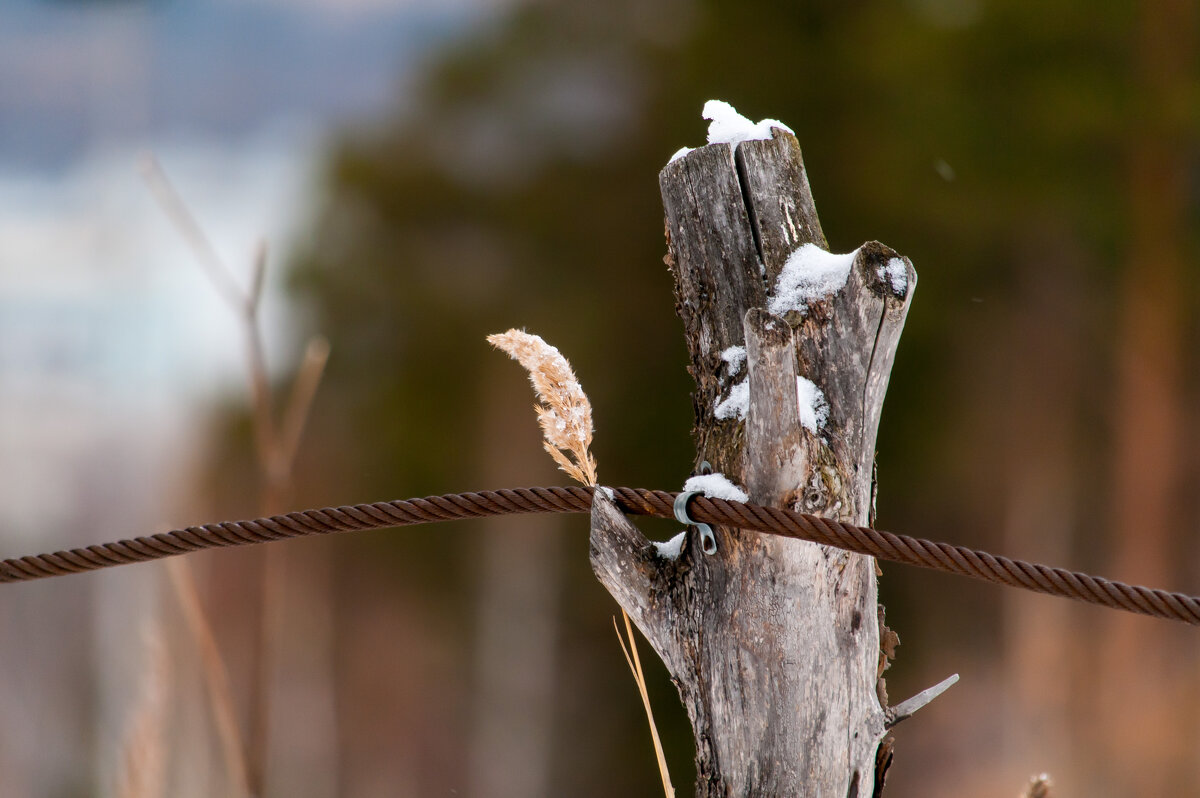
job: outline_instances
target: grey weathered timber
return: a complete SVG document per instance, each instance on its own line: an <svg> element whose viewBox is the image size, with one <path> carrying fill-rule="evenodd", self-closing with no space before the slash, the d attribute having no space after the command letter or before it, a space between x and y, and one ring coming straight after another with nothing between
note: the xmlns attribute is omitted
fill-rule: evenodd
<svg viewBox="0 0 1200 798"><path fill-rule="evenodd" d="M704 460L748 492L751 500L865 525L871 521L874 445L888 377L916 278L910 262L875 241L859 247L846 285L838 292L782 319L764 309L787 257L807 242L826 248L796 138L776 128L773 140L704 146L667 165L660 175L672 270L694 378L696 464ZM601 493L597 492L592 515L591 560L598 577L642 630L673 676L696 734L697 796L870 796L877 790L876 759L889 726L899 719L885 707L875 561L871 558L792 539L721 527L716 555L705 557L691 532L678 559L666 559ZM797 396L797 376L813 381L828 402L828 420L815 432L803 427ZM744 418L717 419L715 408L743 378L749 381L749 410ZM729 347L746 346L747 365L736 372L720 355Z"/></svg>

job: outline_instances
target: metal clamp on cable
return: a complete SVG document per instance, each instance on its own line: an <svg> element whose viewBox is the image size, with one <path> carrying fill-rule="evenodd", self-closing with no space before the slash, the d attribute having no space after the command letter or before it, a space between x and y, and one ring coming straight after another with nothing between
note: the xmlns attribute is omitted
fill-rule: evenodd
<svg viewBox="0 0 1200 798"><path fill-rule="evenodd" d="M687 513L687 504L692 498L698 495L704 495L704 491L687 491L679 494L673 504L675 518L683 524L696 527L701 537L701 548L706 555L714 555L717 550L716 538L710 525L693 520Z"/></svg>

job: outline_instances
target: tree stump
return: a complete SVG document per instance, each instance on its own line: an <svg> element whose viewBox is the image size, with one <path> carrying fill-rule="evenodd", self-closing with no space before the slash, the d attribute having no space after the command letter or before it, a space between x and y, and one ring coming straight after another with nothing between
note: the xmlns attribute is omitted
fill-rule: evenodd
<svg viewBox="0 0 1200 798"><path fill-rule="evenodd" d="M697 457L747 490L751 500L862 525L872 522L874 447L884 395L916 277L909 260L873 241L857 249L845 287L781 318L765 310L787 258L805 243L826 248L795 136L775 128L772 139L704 146L668 164L660 175L678 312L684 324L693 375ZM706 556L693 529L676 559L665 557L598 490L592 512L591 559L597 576L639 627L668 667L689 715L696 739L697 796L871 796L877 790L876 760L891 756L881 743L895 718L886 707L875 560L808 542L719 527L717 554ZM816 384L828 404L825 424L814 430L802 423L797 376ZM748 410L744 417L719 418L716 409L742 378L748 379ZM745 346L748 378L735 358L721 355L734 346Z"/></svg>

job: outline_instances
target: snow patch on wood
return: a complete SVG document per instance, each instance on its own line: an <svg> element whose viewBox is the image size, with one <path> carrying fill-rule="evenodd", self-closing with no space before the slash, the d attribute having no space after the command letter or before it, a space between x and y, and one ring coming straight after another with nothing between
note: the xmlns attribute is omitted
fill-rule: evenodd
<svg viewBox="0 0 1200 798"><path fill-rule="evenodd" d="M747 353L745 346L732 346L721 352L721 359L728 364L730 376L736 376L740 371L746 361Z"/></svg>
<svg viewBox="0 0 1200 798"><path fill-rule="evenodd" d="M777 128L794 135L790 127L775 119L763 119L756 123L739 113L730 103L718 100L710 100L703 106L702 117L710 122L707 134L707 143L712 144L725 143L730 145L730 153L740 142L754 140L769 140L773 137L772 129ZM694 150L689 147L682 147L670 157L668 163L674 162Z"/></svg>
<svg viewBox="0 0 1200 798"><path fill-rule="evenodd" d="M768 301L768 309L772 314L781 316L792 310L806 313L809 303L831 297L845 286L858 250L845 254L830 253L811 243L805 243L788 257L777 279L773 294Z"/></svg>
<svg viewBox="0 0 1200 798"><path fill-rule="evenodd" d="M681 553L686 537L686 530L680 532L668 541L664 542L654 542L654 547L659 555L665 559L674 560L678 559Z"/></svg>
<svg viewBox="0 0 1200 798"><path fill-rule="evenodd" d="M877 273L880 278L889 282L894 294L902 297L906 293L908 282L907 267L903 259L898 257L893 257L885 264L878 267Z"/></svg>
<svg viewBox="0 0 1200 798"><path fill-rule="evenodd" d="M715 417L719 420L737 419L742 420L746 418L749 407L749 379L747 378L732 387L727 398L718 402L714 408Z"/></svg>
<svg viewBox="0 0 1200 798"><path fill-rule="evenodd" d="M801 376L796 376L797 397L801 424L811 433L816 434L826 426L830 408L822 390L811 381Z"/></svg>
<svg viewBox="0 0 1200 798"><path fill-rule="evenodd" d="M741 114L729 103L718 100L710 100L704 105L702 117L710 121L707 137L708 143L728 143L732 145L749 140L768 140L772 138L771 128L779 128L789 133L794 133L790 127L775 119L764 119L756 123Z"/></svg>
<svg viewBox="0 0 1200 798"><path fill-rule="evenodd" d="M745 503L749 501L749 496L743 489L735 485L721 473L713 473L702 475L693 476L686 481L683 488L684 492L695 491L700 491L708 498L717 498Z"/></svg>

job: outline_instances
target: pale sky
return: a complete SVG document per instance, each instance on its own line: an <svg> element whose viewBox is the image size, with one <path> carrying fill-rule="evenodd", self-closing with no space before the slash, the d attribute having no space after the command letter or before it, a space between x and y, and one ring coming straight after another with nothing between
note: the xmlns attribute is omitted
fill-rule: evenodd
<svg viewBox="0 0 1200 798"><path fill-rule="evenodd" d="M0 469L10 477L0 495L0 535L52 534L51 525L26 523L27 507L45 506L53 496L68 523L77 499L96 494L96 482L120 473L133 480L171 478L155 465L160 457L179 469L181 442L203 442L205 407L215 399L246 395L243 339L230 311L202 274L191 251L152 199L137 166L146 152L154 154L233 273L245 284L258 240L267 240L273 255L264 311L269 362L274 373L289 373L313 330L287 307L281 266L313 216L323 147L340 129L394 112L422 60L440 45L488 22L496 0L410 0L406 2L310 0L173 0L131 1L5 0L0 3Z"/></svg>
<svg viewBox="0 0 1200 798"><path fill-rule="evenodd" d="M100 141L183 135L227 142L283 120L319 128L373 112L402 94L404 81L420 58L461 31L486 22L495 0L409 0L405 2L310 0L160 0L145 2L90 2L59 0L6 0L0 9L0 163L23 168L58 168Z"/></svg>
<svg viewBox="0 0 1200 798"><path fill-rule="evenodd" d="M240 387L242 346L229 314L194 265L194 258L147 193L136 167L140 154L154 152L231 269L245 276L258 239L269 241L277 268L313 213L315 177L324 145L337 130L396 109L421 60L443 43L487 22L498 0L287 0L157 0L152 2L9 0L0 4L0 311L0 332L8 341L0 350L0 377L23 380L91 358L90 374L122 386L130 373L208 394ZM285 301L275 292L268 300L275 370L284 370L307 330L286 328ZM53 323L33 324L57 314L104 319L72 355Z"/></svg>

